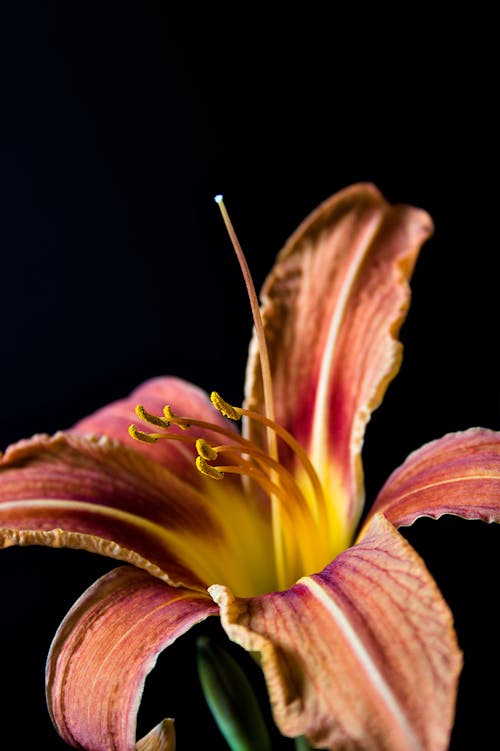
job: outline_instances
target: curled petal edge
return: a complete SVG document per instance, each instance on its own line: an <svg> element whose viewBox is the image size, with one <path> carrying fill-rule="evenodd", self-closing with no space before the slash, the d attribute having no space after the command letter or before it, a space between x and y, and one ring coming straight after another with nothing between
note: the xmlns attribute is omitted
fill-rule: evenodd
<svg viewBox="0 0 500 751"><path fill-rule="evenodd" d="M339 553L351 543L351 534L361 514L364 498L361 450L365 428L371 413L380 403L388 385L401 366L402 347L397 337L409 306L410 292L408 282L421 246L433 231L432 220L425 211L402 204L389 204L375 186L361 182L340 191L325 201L307 217L286 243L262 289L262 315L270 356L277 421L293 434L308 451L331 502L328 506L329 525L335 550ZM245 389L246 403L250 408L262 411L263 399L257 343L254 335L250 348ZM260 432L249 423L248 432L261 441ZM284 452L283 462L292 461Z"/></svg>
<svg viewBox="0 0 500 751"><path fill-rule="evenodd" d="M423 446L411 453L401 466L392 473L381 490L367 518L364 528L365 531L374 515L380 512L397 527L411 525L418 517L426 516L436 519L445 514L452 514L468 520L480 520L488 522L500 522L500 432L482 428L472 428L465 431L448 434Z"/></svg>
<svg viewBox="0 0 500 751"><path fill-rule="evenodd" d="M47 660L46 677L47 700L51 717L59 733L68 744L80 748L98 748L102 751L164 751L172 749L172 728L169 722L156 728L136 745L135 736L137 714L146 676L152 669L160 652L194 625L217 613L217 608L207 595L169 586L134 567L121 566L100 578L84 593L67 614L54 637Z"/></svg>

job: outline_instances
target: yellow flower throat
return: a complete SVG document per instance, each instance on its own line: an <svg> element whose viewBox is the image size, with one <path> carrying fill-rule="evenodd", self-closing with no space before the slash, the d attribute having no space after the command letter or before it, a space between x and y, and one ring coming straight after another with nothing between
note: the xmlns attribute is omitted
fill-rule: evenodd
<svg viewBox="0 0 500 751"><path fill-rule="evenodd" d="M242 416L263 426L270 430L290 448L296 460L296 471L292 472L254 443L233 430L227 429L216 423L175 415L169 405L165 405L163 417L151 414L141 405L136 406L136 415L141 420L162 430L150 433L139 430L135 424L130 426L129 433L136 440L151 443L164 439L188 443L196 449L195 464L200 473L218 482L228 475L239 475L250 479L264 491L270 500L277 587L286 588L300 576L318 569L326 561L317 559L319 550L327 545L324 533L327 528L325 495L318 476L306 452L293 436L281 426L264 415L229 404L216 392L211 393L212 404L223 415L232 420L240 420ZM223 440L220 444L214 445L198 435L196 428L219 434ZM183 433L169 432L171 424L181 428ZM225 456L225 463L217 463L217 458Z"/></svg>

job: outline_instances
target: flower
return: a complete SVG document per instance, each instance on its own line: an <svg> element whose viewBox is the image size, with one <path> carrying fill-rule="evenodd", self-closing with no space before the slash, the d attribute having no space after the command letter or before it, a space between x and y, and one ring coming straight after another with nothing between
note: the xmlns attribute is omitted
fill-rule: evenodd
<svg viewBox="0 0 500 751"><path fill-rule="evenodd" d="M192 626L211 616L218 616L229 638L260 657L276 722L284 736L305 735L317 748L389 751L440 751L448 746L461 659L450 612L420 557L396 529L422 516L455 515L498 522L500 503L500 434L480 428L447 435L415 451L389 478L359 529L364 502L361 450L365 426L401 363L401 345L396 339L410 300L408 282L420 247L433 230L425 211L387 203L375 187L358 183L329 198L309 216L287 242L263 288L247 370L245 406L240 409L173 376L151 379L130 395L51 437L40 434L9 447L0 464L0 546L37 544L87 549L126 562L101 578L76 602L57 631L47 660L47 698L56 730L71 745L88 749L148 750L174 748L172 723L167 719L136 744L135 727L142 686L159 653ZM133 408L148 430L133 426L127 436ZM233 422L244 418L241 434Z"/></svg>

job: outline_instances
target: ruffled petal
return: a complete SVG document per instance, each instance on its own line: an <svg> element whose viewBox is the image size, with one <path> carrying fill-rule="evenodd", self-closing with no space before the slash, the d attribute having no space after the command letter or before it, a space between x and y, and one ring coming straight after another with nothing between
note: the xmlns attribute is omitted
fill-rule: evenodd
<svg viewBox="0 0 500 751"><path fill-rule="evenodd" d="M59 628L51 646L47 663L46 682L49 710L58 732L69 745L91 751L136 751L135 735L137 714L145 679L154 666L159 653L194 625L218 611L207 595L169 587L146 573L124 565L105 575L86 591L69 612ZM156 750L165 751L173 749L172 729L167 722L137 744L137 751Z"/></svg>
<svg viewBox="0 0 500 751"><path fill-rule="evenodd" d="M193 543L190 556L183 538L177 539L161 527L139 517L95 504L88 504L74 501L54 500L45 501L29 500L0 504L0 549L14 546L42 545L55 548L66 548L83 550L130 563L175 586L182 585L204 591L209 583L215 581L209 563L207 568L201 551Z"/></svg>
<svg viewBox="0 0 500 751"><path fill-rule="evenodd" d="M365 426L372 410L379 405L388 384L400 367L401 346L396 337L407 312L410 294L407 281L411 273L420 247L432 231L432 221L426 213L408 206L388 204L374 186L360 183L343 190L326 201L311 214L287 242L262 290L262 313L270 355L277 421L289 430L308 451L330 497L330 524L339 530L339 546L347 545L362 508L363 482L360 455ZM259 361L254 337L248 362L246 390L248 407L262 411L263 403Z"/></svg>
<svg viewBox="0 0 500 751"><path fill-rule="evenodd" d="M378 496L369 516L381 512L396 526L407 526L423 515L437 519L444 514L453 514L469 520L477 519L489 522L500 522L500 433L486 429L474 428L466 431L449 434L425 445L408 456L405 462L391 474Z"/></svg>
<svg viewBox="0 0 500 751"><path fill-rule="evenodd" d="M165 440L159 441L153 445L136 441L129 436L128 429L132 423L139 424L135 411L136 404L142 404L146 410L155 415L162 416L164 406L169 405L175 414L205 421L229 429L233 428L213 407L206 393L201 389L183 380L173 377L158 377L149 380L139 386L126 398L115 401L78 422L71 431L81 434L105 435L117 440L174 471L176 475L196 485L200 485L200 474L196 471L194 463L195 450L180 442ZM200 436L211 442L219 443L221 439L209 431L197 429L196 437ZM149 426L142 426L146 432L154 432L156 428ZM174 425L169 428L170 433L182 432Z"/></svg>
<svg viewBox="0 0 500 751"><path fill-rule="evenodd" d="M225 583L241 594L261 592L269 588L272 574L272 550L268 521L230 484L221 485L211 480L202 478L204 492L181 480L166 468L106 437L96 438L60 433L53 437L39 436L11 447L0 461L0 546L38 544L81 548L131 562L172 583L204 588L213 583Z"/></svg>
<svg viewBox="0 0 500 751"><path fill-rule="evenodd" d="M209 591L221 608L222 624L230 638L248 650L260 652L276 721L283 734L294 737L304 734L318 748L366 751L444 751L447 747L453 718L458 675L461 667L461 655L457 645L450 612L420 557L382 515L377 515L360 543L344 552L320 574L301 579L290 590L245 600L236 598L224 587L212 587Z"/></svg>

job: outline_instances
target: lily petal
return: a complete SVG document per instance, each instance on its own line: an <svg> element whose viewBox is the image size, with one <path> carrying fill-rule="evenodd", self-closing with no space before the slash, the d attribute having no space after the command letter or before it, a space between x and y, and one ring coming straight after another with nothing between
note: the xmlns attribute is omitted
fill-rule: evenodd
<svg viewBox="0 0 500 751"><path fill-rule="evenodd" d="M69 745L103 751L136 751L135 734L137 713L146 676L152 669L160 652L194 625L217 612L213 602L205 595L187 590L171 588L144 572L124 565L105 575L84 593L65 617L54 638L47 661L46 681L49 710L58 732ZM138 750L155 749L166 751L172 749L172 729L166 724L138 743Z"/></svg>
<svg viewBox="0 0 500 751"><path fill-rule="evenodd" d="M213 579L202 564L202 556L194 547L192 561L185 555L181 559L171 551L176 549L175 541L165 533L161 527L139 517L102 506L71 501L57 500L43 501L30 500L0 504L0 549L14 546L40 545L57 548L80 549L130 563L175 586L185 586L202 591Z"/></svg>
<svg viewBox="0 0 500 751"><path fill-rule="evenodd" d="M381 490L369 515L381 512L396 526L409 526L420 516L428 516L436 519L445 514L453 514L469 520L477 519L489 522L500 522L500 433L482 428L474 428L466 431L449 434L423 446L408 456L405 462L393 472Z"/></svg>
<svg viewBox="0 0 500 751"><path fill-rule="evenodd" d="M205 495L190 483L180 479L171 471L148 458L114 440L109 440L107 436L79 435L60 432L53 436L39 435L10 446L0 461L0 502L36 498L77 500L109 506L147 518L152 521L172 527L209 528L211 532L215 531L209 517L209 505Z"/></svg>
<svg viewBox="0 0 500 751"><path fill-rule="evenodd" d="M81 548L130 562L173 584L205 589L210 583L225 583L241 594L264 591L270 587L272 564L269 526L265 517L229 484L222 493L213 481L202 478L204 492L177 477L165 467L107 437L99 438L60 433L53 437L39 436L10 447L0 462L0 546L38 544Z"/></svg>
<svg viewBox="0 0 500 751"><path fill-rule="evenodd" d="M221 608L222 623L230 638L248 650L260 652L276 721L283 734L294 737L305 734L316 747L332 749L345 748L370 751L443 751L447 747L453 716L458 675L461 667L461 655L457 645L450 612L420 557L382 515L377 515L360 543L344 552L320 574L303 578L288 591L250 599L237 599L224 587L211 587L209 592Z"/></svg>
<svg viewBox="0 0 500 751"><path fill-rule="evenodd" d="M360 453L366 424L372 410L378 406L390 381L400 368L401 346L396 338L407 311L410 293L407 281L411 274L420 247L432 231L432 221L426 212L408 206L388 204L373 185L358 184L339 192L317 208L288 240L262 290L262 315L270 354L276 419L306 447L330 498L330 525L339 529L339 548L346 547L362 509L364 495ZM255 336L250 349L246 384L247 404L251 409L264 410L257 346Z"/></svg>
<svg viewBox="0 0 500 751"><path fill-rule="evenodd" d="M158 377L149 380L139 386L127 397L105 406L77 423L70 431L81 434L105 435L121 442L155 461L160 462L182 478L197 485L201 483L201 477L194 464L195 450L177 441L162 440L153 445L133 440L127 432L131 423L137 422L135 411L136 404L142 404L149 413L161 416L165 405L169 405L175 414L209 422L227 429L234 429L213 407L206 393L201 389L181 379L173 377ZM196 434L210 442L220 443L220 438L209 431L199 429ZM174 434L181 431L173 424L168 431ZM149 432L154 432L156 428L151 428ZM147 432L149 426L144 428Z"/></svg>

